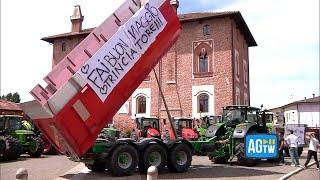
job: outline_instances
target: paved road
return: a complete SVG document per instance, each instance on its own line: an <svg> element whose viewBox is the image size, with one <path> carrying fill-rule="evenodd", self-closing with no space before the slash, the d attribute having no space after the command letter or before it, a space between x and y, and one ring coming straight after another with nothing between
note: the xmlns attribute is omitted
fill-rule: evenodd
<svg viewBox="0 0 320 180"><path fill-rule="evenodd" d="M69 160L66 156L60 155L44 155L40 157L42 158L31 158L26 155L27 156L22 156L19 160L6 162L0 162L0 179L3 180L15 180L15 176L17 169L22 168L22 167L27 169L29 174L29 179L32 180L51 180L65 173L79 164L79 163L74 162Z"/></svg>
<svg viewBox="0 0 320 180"><path fill-rule="evenodd" d="M314 165L310 167L305 170L304 170L301 172L289 178L289 180L320 180L320 171L316 169L316 165Z"/></svg>
<svg viewBox="0 0 320 180"><path fill-rule="evenodd" d="M56 179L58 180L73 179L71 180L92 179L100 180L98 179L121 179L136 180L145 179L146 175L142 175L137 172L133 176L125 177L113 177L106 171L102 173L94 173L89 170L81 163L76 163L69 160L64 156L54 155L56 156L44 156L41 158L33 158L23 157L18 161L4 162L0 162L0 180L14 180L16 170L21 167L27 168L29 172L29 179L36 180ZM297 169L296 167L290 167L290 158L285 158L289 165L283 166L279 166L275 163L266 162L266 161L260 163L255 167L245 167L234 165L223 165L213 164L207 157L201 156L194 156L193 158L192 165L188 172L179 174L180 173L171 173L167 171L160 175L158 179L199 179L203 180L208 179L257 179L261 180L278 179L284 175ZM290 179L305 180L315 180L320 179L318 172L313 164L313 166L291 177ZM305 160L306 154L304 154L300 159L302 164Z"/></svg>
<svg viewBox="0 0 320 180"><path fill-rule="evenodd" d="M267 180L278 179L288 173L293 171L298 168L290 166L290 159L286 157L287 165L285 166L278 166L277 163L272 163L264 161L259 164L255 167L245 167L234 165L220 165L214 164L209 161L207 157L201 156L194 156L193 158L192 165L188 172L179 174L180 173L174 173L166 172L160 175L159 174L159 179L199 179L203 180L208 179L247 179L252 179ZM60 180L70 179L74 180L91 179L119 179L136 180L145 179L146 175L142 175L136 172L133 176L119 178L113 177L107 172L99 173L94 173L89 170L82 164L81 164L76 167L70 171L63 175L58 178ZM303 173L303 180L315 180L319 179L319 174L314 174L312 170L316 170L310 168L299 173ZM302 164L305 160L305 154L300 158ZM292 177L292 178L301 180L302 178L299 177L297 178Z"/></svg>

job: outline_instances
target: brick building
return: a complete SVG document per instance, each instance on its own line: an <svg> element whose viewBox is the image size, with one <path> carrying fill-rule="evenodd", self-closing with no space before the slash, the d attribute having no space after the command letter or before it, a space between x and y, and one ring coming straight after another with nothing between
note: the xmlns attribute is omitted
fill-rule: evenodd
<svg viewBox="0 0 320 180"><path fill-rule="evenodd" d="M236 104L250 105L249 62L249 47L257 45L240 12L235 11L233 12L219 12L183 14L179 15L182 31L177 42L162 59L154 69L159 79L171 115L176 117L180 116L198 118L205 115L218 115L222 113L222 106ZM147 117L154 116L166 118L166 112L161 98L156 80L153 72L151 72L144 81L123 106L114 118L114 124L119 128L131 128L135 125L133 119L136 117ZM53 45L53 53L52 66L56 65L65 56L91 32L94 28L82 30L82 22L84 18L82 17L80 6L75 6L74 13L71 17L72 32L41 38Z"/></svg>

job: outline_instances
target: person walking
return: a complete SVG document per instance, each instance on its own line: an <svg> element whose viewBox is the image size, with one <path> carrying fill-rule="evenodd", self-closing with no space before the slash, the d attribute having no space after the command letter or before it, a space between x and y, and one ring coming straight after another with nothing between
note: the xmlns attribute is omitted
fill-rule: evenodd
<svg viewBox="0 0 320 180"><path fill-rule="evenodd" d="M298 157L298 137L295 135L294 135L292 130L290 130L290 135L289 135L285 138L285 142L289 147L289 152L292 162L291 166L299 167L304 168L302 167L304 166L300 165Z"/></svg>
<svg viewBox="0 0 320 180"><path fill-rule="evenodd" d="M284 138L284 134L285 133L281 132L279 134L279 158L280 162L279 160L279 165L283 165L285 164L284 159L284 153L283 153L285 145Z"/></svg>
<svg viewBox="0 0 320 180"><path fill-rule="evenodd" d="M315 136L315 133L311 133L309 136L310 138L309 147L307 157L307 159L304 165L304 168L306 168L312 156L313 156L316 163L317 169L318 171L319 169L319 162L317 158L317 149L320 149L319 141L318 140Z"/></svg>

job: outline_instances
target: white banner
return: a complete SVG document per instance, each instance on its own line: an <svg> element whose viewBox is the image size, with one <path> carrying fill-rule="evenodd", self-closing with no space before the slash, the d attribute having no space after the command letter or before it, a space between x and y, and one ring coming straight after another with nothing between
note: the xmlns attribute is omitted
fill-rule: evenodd
<svg viewBox="0 0 320 180"><path fill-rule="evenodd" d="M155 40L158 35L162 32L167 23L159 9L160 5L158 0L150 0L150 3L145 4L142 8L121 27L82 67L78 72L87 82L93 89L102 101L104 101L113 89L130 69L131 69L141 56Z"/></svg>
<svg viewBox="0 0 320 180"><path fill-rule="evenodd" d="M296 135L298 138L298 145L301 146L299 145L304 145L305 143L304 139L305 137L305 127L303 126L301 126L293 124L292 125L288 124L286 125L285 126L285 133L284 137L286 138L289 134L290 136L290 130L292 130L295 136Z"/></svg>

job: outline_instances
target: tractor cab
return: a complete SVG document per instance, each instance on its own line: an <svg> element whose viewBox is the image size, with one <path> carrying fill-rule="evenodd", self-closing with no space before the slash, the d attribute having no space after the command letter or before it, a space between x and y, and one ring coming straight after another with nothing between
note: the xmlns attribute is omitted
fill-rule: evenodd
<svg viewBox="0 0 320 180"><path fill-rule="evenodd" d="M186 140L195 140L199 138L198 134L193 128L193 119L189 118L173 118L174 122L174 124L178 137L180 137Z"/></svg>
<svg viewBox="0 0 320 180"><path fill-rule="evenodd" d="M19 134L23 133L24 134L34 134L32 124L25 120L23 120L23 116L17 115L0 115L0 131L6 131L16 136ZM18 138L17 136L16 138Z"/></svg>
<svg viewBox="0 0 320 180"><path fill-rule="evenodd" d="M217 115L213 115L209 116L205 116L201 118L201 127L207 128L212 125L217 123L221 122L221 116Z"/></svg>
<svg viewBox="0 0 320 180"><path fill-rule="evenodd" d="M235 128L233 135L234 138L244 138L244 136L248 133L268 133L267 127L266 126L266 122L265 118L261 118L261 113L260 109L255 107L247 106L241 105L243 106L230 106L224 107L223 111L222 122L224 122L225 123L227 127Z"/></svg>
<svg viewBox="0 0 320 180"><path fill-rule="evenodd" d="M221 116L217 115L209 115L211 116L207 116L201 117L200 121L201 119L200 127L197 128L197 129L199 136L204 137L208 128L213 125L215 125L221 122Z"/></svg>
<svg viewBox="0 0 320 180"><path fill-rule="evenodd" d="M231 126L235 126L239 124L256 124L260 126L265 126L265 124L260 117L260 109L258 108L247 106L226 106L228 107L224 107L223 112L222 120L220 121L227 123L227 125Z"/></svg>
<svg viewBox="0 0 320 180"><path fill-rule="evenodd" d="M150 137L161 138L160 132L160 128L159 119L157 118L147 118L141 117L143 118L138 118L136 119L136 123L138 131L138 135L139 137L150 138Z"/></svg>

